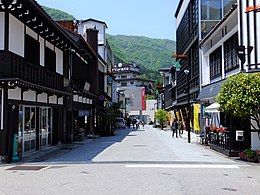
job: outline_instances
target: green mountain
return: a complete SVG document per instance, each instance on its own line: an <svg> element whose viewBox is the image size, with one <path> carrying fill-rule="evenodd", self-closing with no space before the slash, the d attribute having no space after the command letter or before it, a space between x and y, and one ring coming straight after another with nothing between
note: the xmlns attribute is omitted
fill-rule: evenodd
<svg viewBox="0 0 260 195"><path fill-rule="evenodd" d="M74 16L71 15L65 12L61 11L57 9L50 8L45 6L42 6L43 9L50 15L53 20L73 20L75 19Z"/></svg>
<svg viewBox="0 0 260 195"><path fill-rule="evenodd" d="M158 68L166 67L170 67L173 63L173 59L171 57L172 54L175 53L175 41L170 40L166 39L155 39L142 36L111 35L107 35L107 38L110 44L114 54L116 63L125 62L132 63L136 63L141 65L148 69L154 70L158 70Z"/></svg>

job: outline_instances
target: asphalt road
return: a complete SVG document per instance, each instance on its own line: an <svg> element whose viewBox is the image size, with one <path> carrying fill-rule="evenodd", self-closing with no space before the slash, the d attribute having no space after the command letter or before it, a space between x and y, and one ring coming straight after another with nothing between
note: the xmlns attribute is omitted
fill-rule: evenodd
<svg viewBox="0 0 260 195"><path fill-rule="evenodd" d="M234 159L230 159L203 146L196 144L196 136L193 136L193 143L188 145L186 134L181 138L171 138L171 132L152 128L151 126L145 126L145 129L134 130L130 129L118 130L115 136L109 137L102 137L88 141L72 146L63 147L49 154L47 153L37 159L31 159L26 162L18 164L0 165L0 194L73 194L96 194L105 195L130 194L151 195L156 194L160 195L179 194L260 194L260 164L247 163ZM26 169L36 169L34 170L24 170Z"/></svg>

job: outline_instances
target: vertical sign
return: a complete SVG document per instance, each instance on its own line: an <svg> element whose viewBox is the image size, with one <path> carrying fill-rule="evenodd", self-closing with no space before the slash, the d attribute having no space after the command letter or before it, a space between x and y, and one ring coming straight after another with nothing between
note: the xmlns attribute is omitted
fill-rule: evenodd
<svg viewBox="0 0 260 195"><path fill-rule="evenodd" d="M194 129L195 131L199 131L200 130L199 119L199 114L200 104L194 104Z"/></svg>
<svg viewBox="0 0 260 195"><path fill-rule="evenodd" d="M145 110L145 87L142 87L142 110Z"/></svg>

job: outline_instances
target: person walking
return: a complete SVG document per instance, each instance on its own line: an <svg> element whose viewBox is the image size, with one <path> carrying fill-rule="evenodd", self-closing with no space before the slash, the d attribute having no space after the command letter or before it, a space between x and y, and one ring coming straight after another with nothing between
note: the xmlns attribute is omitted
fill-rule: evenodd
<svg viewBox="0 0 260 195"><path fill-rule="evenodd" d="M176 138L178 138L177 132L178 128L178 123L176 119L174 119L174 122L173 120L171 128L172 130L172 137L174 137L174 133L176 133Z"/></svg>
<svg viewBox="0 0 260 195"><path fill-rule="evenodd" d="M178 121L178 125L179 137L182 137L183 131L183 125L182 121Z"/></svg>

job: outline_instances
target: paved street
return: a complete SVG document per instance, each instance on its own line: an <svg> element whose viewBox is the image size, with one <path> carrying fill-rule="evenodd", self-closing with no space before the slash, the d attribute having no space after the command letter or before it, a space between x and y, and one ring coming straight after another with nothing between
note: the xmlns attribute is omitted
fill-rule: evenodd
<svg viewBox="0 0 260 195"><path fill-rule="evenodd" d="M260 168L259 164L247 163L234 159L230 159L203 146L197 144L197 139L196 135L192 135L192 143L188 145L186 132L182 138L171 138L171 131L164 131L150 127L145 125L145 129L142 128L138 130L128 129L124 129L116 131L116 135L111 137L102 137L95 139L85 141L85 143L79 143L73 146L63 146L58 149L37 158L29 158L24 162L19 164L29 168L33 167L40 170L15 170L16 164L0 165L0 194L114 194L205 194L257 194L260 190Z"/></svg>

